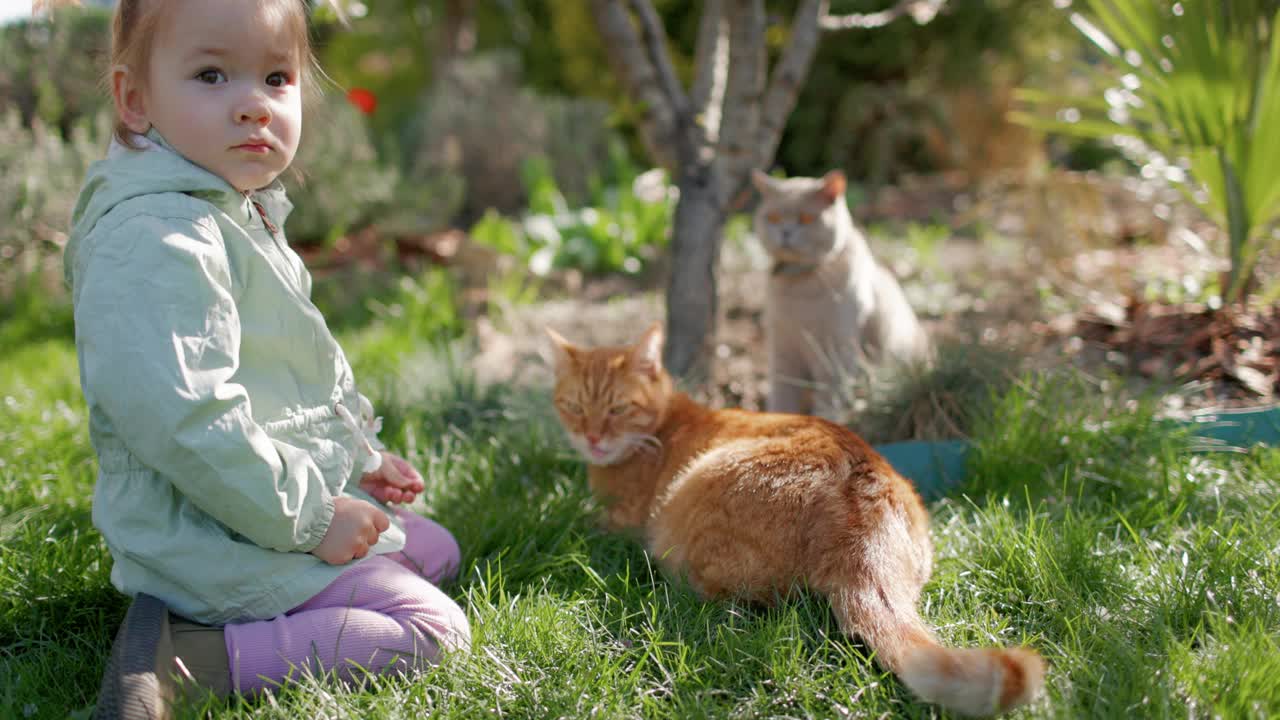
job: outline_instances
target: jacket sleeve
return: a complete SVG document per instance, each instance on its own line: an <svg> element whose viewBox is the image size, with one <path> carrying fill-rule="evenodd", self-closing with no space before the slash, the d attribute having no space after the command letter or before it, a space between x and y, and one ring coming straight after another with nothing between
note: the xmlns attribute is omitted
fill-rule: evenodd
<svg viewBox="0 0 1280 720"><path fill-rule="evenodd" d="M333 499L316 464L306 452L272 440L254 420L246 389L232 380L240 361L240 320L232 292L230 269L221 233L212 219L179 219L134 216L101 237L77 271L75 321L85 391L110 421L111 429L141 462L158 472L201 510L258 545L282 551L306 552L318 545L327 531L334 512Z"/></svg>

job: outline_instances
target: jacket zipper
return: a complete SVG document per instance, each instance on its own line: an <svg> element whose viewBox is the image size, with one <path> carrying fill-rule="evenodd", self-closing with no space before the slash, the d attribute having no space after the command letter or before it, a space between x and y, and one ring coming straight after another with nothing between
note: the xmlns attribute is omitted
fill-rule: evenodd
<svg viewBox="0 0 1280 720"><path fill-rule="evenodd" d="M271 221L260 202L246 195L268 231L283 264L287 267L296 288L301 291L301 278L293 268L283 247L278 226Z"/></svg>
<svg viewBox="0 0 1280 720"><path fill-rule="evenodd" d="M262 220L265 226L274 238L278 232L278 228L268 217L263 207L258 200L250 198L250 201Z"/></svg>

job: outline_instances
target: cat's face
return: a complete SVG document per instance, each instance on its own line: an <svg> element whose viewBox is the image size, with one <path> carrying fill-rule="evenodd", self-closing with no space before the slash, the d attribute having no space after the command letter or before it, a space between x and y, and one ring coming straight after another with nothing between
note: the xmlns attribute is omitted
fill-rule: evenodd
<svg viewBox="0 0 1280 720"><path fill-rule="evenodd" d="M657 447L653 435L663 418L673 390L672 380L661 366L662 328L655 324L637 344L628 346L589 348L577 347L548 328L555 355L556 380L553 395L554 405L571 444L590 464L611 465L626 459L634 452Z"/></svg>
<svg viewBox="0 0 1280 720"><path fill-rule="evenodd" d="M840 214L846 212L843 200L845 181L842 173L834 171L821 178L798 177L781 180L772 178L756 170L752 176L753 183L761 193L761 201L755 215L755 231L765 249L774 259L785 262L818 263L837 246Z"/></svg>

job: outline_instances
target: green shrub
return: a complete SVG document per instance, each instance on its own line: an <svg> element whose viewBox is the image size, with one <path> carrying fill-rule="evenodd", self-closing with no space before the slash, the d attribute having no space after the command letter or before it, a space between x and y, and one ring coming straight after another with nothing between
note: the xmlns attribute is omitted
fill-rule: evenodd
<svg viewBox="0 0 1280 720"><path fill-rule="evenodd" d="M21 21L0 27L0 108L16 107L24 126L30 127L37 120L68 138L73 127L84 118L91 118L110 107L110 97L104 89L102 79L108 62L110 11L104 8L87 7L58 10L51 19Z"/></svg>
<svg viewBox="0 0 1280 720"><path fill-rule="evenodd" d="M436 83L423 99L420 112L405 130L402 146L410 161L406 180L415 184L443 174L459 175L465 183L466 195L461 221L470 222L490 209L514 214L526 205L529 196L520 181L522 167L534 156L545 157L556 183L569 198L581 201L590 189L591 179L617 136L607 127L608 107L598 102L544 96L520 85L520 60L513 53L494 53L461 60L448 80Z"/></svg>
<svg viewBox="0 0 1280 720"><path fill-rule="evenodd" d="M546 158L534 157L525 162L522 174L529 197L528 212L518 220L508 219L493 211L488 212L470 229L471 236L476 242L520 259L536 275L543 275L553 268L576 268L590 273L618 272L637 274L658 257L667 243L675 200L674 191L660 171L651 171L640 181L649 189L636 192L639 175L619 141L611 146L608 175L621 179L621 184L605 186L599 181L592 182L588 204L573 210L556 183Z"/></svg>
<svg viewBox="0 0 1280 720"><path fill-rule="evenodd" d="M7 297L17 285L39 274L58 286L61 251L66 242L71 213L88 165L102 157L111 125L110 117L104 113L98 116L95 123L82 122L71 128L70 139L65 140L37 118L30 128L24 127L18 109L11 107L0 115L0 276L0 297Z"/></svg>
<svg viewBox="0 0 1280 720"><path fill-rule="evenodd" d="M290 241L301 244L329 244L348 232L367 225L390 206L400 180L398 168L379 161L361 113L336 93L325 98L320 107L309 113L301 146L294 165L300 173L286 173L284 177L294 209L287 223Z"/></svg>
<svg viewBox="0 0 1280 720"><path fill-rule="evenodd" d="M1006 161L1033 153L1035 138L1022 138L1018 128L1008 128L1000 110L1009 89L1039 75L1058 77L1060 64L1052 61L1054 53L1072 52L1079 43L1044 10L1045 0L989 0L985 2L950 1L936 18L922 27L905 17L878 29L824 33L780 145L776 161L792 175L816 175L838 166L852 178L874 184L893 181L905 174L951 167L981 165L986 159L970 157L989 148ZM835 0L830 3L832 14L879 11L896 4L887 0ZM770 50L777 54L787 38L786 32L770 33ZM1016 150L1004 147L1015 141L1027 147Z"/></svg>

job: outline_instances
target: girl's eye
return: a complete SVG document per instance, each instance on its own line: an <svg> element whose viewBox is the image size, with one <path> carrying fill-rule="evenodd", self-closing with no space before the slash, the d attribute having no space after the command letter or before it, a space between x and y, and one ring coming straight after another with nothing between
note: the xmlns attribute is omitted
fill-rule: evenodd
<svg viewBox="0 0 1280 720"><path fill-rule="evenodd" d="M203 69L194 76L199 81L208 84L215 84L226 81L226 77L220 70L214 69Z"/></svg>
<svg viewBox="0 0 1280 720"><path fill-rule="evenodd" d="M772 224L776 224L780 222L781 218L780 214L776 212L771 212L766 215L767 221Z"/></svg>
<svg viewBox="0 0 1280 720"><path fill-rule="evenodd" d="M279 72L274 72L267 76L266 81L267 85L274 87L283 87L288 85L290 80L288 73L277 71Z"/></svg>
<svg viewBox="0 0 1280 720"><path fill-rule="evenodd" d="M809 225L814 221L815 217L814 215L807 213L800 213L798 216L798 220L799 224L804 225Z"/></svg>

